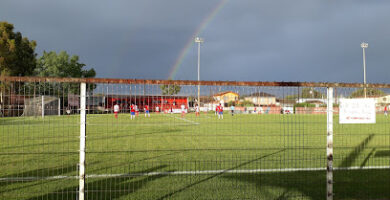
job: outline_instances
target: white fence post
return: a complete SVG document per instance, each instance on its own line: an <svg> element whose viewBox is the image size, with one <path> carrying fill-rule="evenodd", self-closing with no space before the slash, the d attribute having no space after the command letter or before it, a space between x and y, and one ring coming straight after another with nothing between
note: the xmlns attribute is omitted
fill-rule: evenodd
<svg viewBox="0 0 390 200"><path fill-rule="evenodd" d="M333 88L328 86L327 91L327 200L333 200Z"/></svg>
<svg viewBox="0 0 390 200"><path fill-rule="evenodd" d="M62 99L58 98L58 116L62 115L61 114L61 100Z"/></svg>
<svg viewBox="0 0 390 200"><path fill-rule="evenodd" d="M85 178L85 154L86 134L86 83L81 83L80 88L80 153L79 158L80 156L79 169L79 200L84 200Z"/></svg>
<svg viewBox="0 0 390 200"><path fill-rule="evenodd" d="M44 101L44 95L42 95L42 99L40 100L42 100L41 107L42 112L41 113L43 119L44 117L45 112Z"/></svg>

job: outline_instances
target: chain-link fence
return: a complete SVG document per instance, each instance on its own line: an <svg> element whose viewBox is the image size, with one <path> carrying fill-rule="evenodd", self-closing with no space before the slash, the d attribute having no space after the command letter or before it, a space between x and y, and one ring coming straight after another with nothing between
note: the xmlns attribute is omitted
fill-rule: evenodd
<svg viewBox="0 0 390 200"><path fill-rule="evenodd" d="M390 85L370 84L365 90L361 84L324 83L185 81L51 78L14 77L1 77L0 160L0 199L328 199L390 199L390 120L387 115L387 107L390 103ZM373 109L363 108L358 105L361 99L372 100ZM374 110L369 116L364 113ZM343 103L350 99L353 103Z"/></svg>

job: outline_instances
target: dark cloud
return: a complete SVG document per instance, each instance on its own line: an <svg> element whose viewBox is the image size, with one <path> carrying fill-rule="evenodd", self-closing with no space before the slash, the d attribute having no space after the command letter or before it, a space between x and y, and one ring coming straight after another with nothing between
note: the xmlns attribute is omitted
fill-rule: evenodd
<svg viewBox="0 0 390 200"><path fill-rule="evenodd" d="M367 80L371 82L388 83L389 67L390 29L388 25L390 20L390 1L348 1L338 2L303 0L294 1L280 0L273 1L229 0L202 31L201 36L206 38L201 50L201 78L207 80L297 81L360 82L362 78L362 51L359 44L366 40L369 44L367 51ZM95 68L99 77L124 78L166 79L179 54L202 22L220 1L216 0L192 1L173 0L159 1L152 0L86 1L53 1L45 0L25 1L3 0L0 9L0 19L13 23L18 31L38 42L38 52L67 50L70 54L77 54L87 66ZM175 79L196 79L197 55L196 45L192 45L182 63Z"/></svg>

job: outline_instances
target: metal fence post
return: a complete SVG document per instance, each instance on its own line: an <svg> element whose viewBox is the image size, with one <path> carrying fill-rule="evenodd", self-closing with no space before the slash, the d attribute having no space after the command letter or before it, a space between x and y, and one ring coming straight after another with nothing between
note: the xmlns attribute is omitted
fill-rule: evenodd
<svg viewBox="0 0 390 200"><path fill-rule="evenodd" d="M80 88L80 150L79 154L80 152L79 158L80 156L79 169L79 200L84 200L84 196L85 176L85 154L86 134L86 83L81 83Z"/></svg>
<svg viewBox="0 0 390 200"><path fill-rule="evenodd" d="M333 88L328 86L327 91L327 200L333 200Z"/></svg>

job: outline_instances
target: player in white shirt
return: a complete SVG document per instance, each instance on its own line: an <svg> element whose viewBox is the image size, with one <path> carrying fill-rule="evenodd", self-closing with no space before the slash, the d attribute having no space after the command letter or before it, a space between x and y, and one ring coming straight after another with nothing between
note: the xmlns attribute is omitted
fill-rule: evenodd
<svg viewBox="0 0 390 200"><path fill-rule="evenodd" d="M115 118L118 118L118 115L120 108L118 104L115 104L114 106L114 110Z"/></svg>
<svg viewBox="0 0 390 200"><path fill-rule="evenodd" d="M181 113L182 111L181 117L184 117L185 115L185 106L183 103L181 106Z"/></svg>
<svg viewBox="0 0 390 200"><path fill-rule="evenodd" d="M137 117L139 114L139 110L137 105L135 105L135 113Z"/></svg>
<svg viewBox="0 0 390 200"><path fill-rule="evenodd" d="M155 111L157 113L159 113L159 107L157 105Z"/></svg>
<svg viewBox="0 0 390 200"><path fill-rule="evenodd" d="M200 113L199 107L197 103L195 107L196 116L199 117Z"/></svg>

